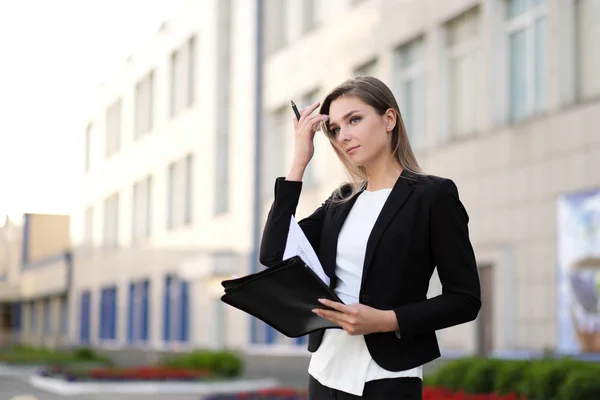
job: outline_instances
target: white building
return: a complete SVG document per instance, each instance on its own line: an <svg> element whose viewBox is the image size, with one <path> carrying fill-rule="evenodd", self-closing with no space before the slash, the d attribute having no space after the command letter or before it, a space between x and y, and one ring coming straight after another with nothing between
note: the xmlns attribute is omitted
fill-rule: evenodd
<svg viewBox="0 0 600 400"><path fill-rule="evenodd" d="M570 195L600 189L600 86L598 53L600 0L264 0L264 91L255 92L256 0L198 0L169 22L145 46L134 53L120 73L105 84L86 121L84 173L81 182L81 208L71 221L76 248L70 296L70 339L100 347L170 349L223 345L255 351L306 353L302 340L285 339L265 326L220 303L219 278L252 271L253 229L255 99L260 93L265 117L262 124L259 192L262 224L271 203L275 178L287 174L293 143L291 99L302 106L322 97L342 81L356 74L373 74L389 84L396 94L417 156L426 172L454 179L471 218L470 230L481 274L484 307L476 322L438 332L443 353L508 353L554 349L575 351L572 332L562 331L565 306L558 295L567 281L559 272L558 237L562 231L557 205ZM316 136L316 156L306 174L298 217L309 215L346 176L324 137ZM440 292L436 277L430 295Z"/></svg>
<svg viewBox="0 0 600 400"><path fill-rule="evenodd" d="M253 2L225 0L190 1L175 18L166 22L144 47L136 50L119 73L106 81L90 110L85 129L85 162L82 168L80 210L73 218L72 228L76 251L72 289L71 338L75 341L108 348L138 347L156 349L180 349L200 347L242 346L245 342L247 327L240 313L226 309L220 299L220 278L246 272L252 241L250 236L252 179L253 146L254 8Z"/></svg>

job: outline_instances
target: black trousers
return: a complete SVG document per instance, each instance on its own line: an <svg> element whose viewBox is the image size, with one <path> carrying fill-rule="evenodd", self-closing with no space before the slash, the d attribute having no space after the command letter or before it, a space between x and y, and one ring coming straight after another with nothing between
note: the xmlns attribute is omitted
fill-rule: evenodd
<svg viewBox="0 0 600 400"><path fill-rule="evenodd" d="M422 380L414 377L385 379L370 381L365 384L362 397L326 387L311 376L309 376L308 400L353 400L357 399L378 400L422 400Z"/></svg>

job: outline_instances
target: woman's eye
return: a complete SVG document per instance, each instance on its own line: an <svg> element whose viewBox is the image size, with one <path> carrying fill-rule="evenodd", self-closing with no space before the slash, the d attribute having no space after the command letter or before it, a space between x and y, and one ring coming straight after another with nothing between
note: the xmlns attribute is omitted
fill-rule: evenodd
<svg viewBox="0 0 600 400"><path fill-rule="evenodd" d="M341 128L337 127L335 129L334 127L331 131L333 135L337 135L339 133L339 129Z"/></svg>
<svg viewBox="0 0 600 400"><path fill-rule="evenodd" d="M358 117L353 117L350 119L350 123L353 124L354 124L360 121L360 118Z"/></svg>

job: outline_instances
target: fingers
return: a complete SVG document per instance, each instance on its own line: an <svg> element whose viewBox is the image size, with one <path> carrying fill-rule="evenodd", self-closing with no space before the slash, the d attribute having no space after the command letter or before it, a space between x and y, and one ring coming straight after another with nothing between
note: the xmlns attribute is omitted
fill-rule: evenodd
<svg viewBox="0 0 600 400"><path fill-rule="evenodd" d="M317 108L320 104L319 100L311 105L304 108L300 111L301 119L313 113Z"/></svg>
<svg viewBox="0 0 600 400"><path fill-rule="evenodd" d="M328 300L329 299L318 299L319 302L333 309L343 313L347 312L347 306L341 303Z"/></svg>

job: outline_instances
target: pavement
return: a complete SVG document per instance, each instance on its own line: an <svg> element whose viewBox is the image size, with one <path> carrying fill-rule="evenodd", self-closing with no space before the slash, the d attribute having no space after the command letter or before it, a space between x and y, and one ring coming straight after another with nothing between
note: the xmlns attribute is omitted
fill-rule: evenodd
<svg viewBox="0 0 600 400"><path fill-rule="evenodd" d="M137 395L133 394L89 394L74 396L65 396L40 390L32 387L28 382L29 374L25 373L14 373L12 374L0 375L0 400L64 400L68 399L75 400L135 400L139 399L150 400L201 400L198 395L183 395L161 394L154 395L144 394Z"/></svg>

